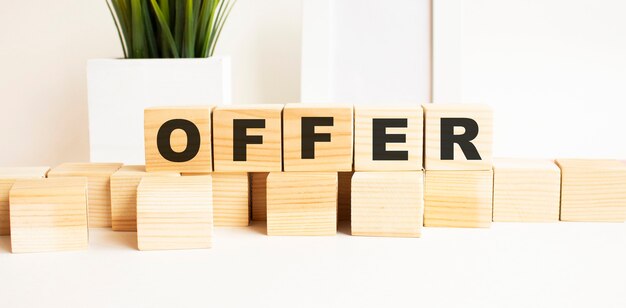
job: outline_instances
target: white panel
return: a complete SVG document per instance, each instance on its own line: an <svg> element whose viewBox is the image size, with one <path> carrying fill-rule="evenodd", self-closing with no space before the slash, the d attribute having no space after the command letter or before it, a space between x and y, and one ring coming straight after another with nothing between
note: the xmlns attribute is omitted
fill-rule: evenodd
<svg viewBox="0 0 626 308"><path fill-rule="evenodd" d="M346 0L326 1L304 0L303 32L302 101L308 102L323 101L362 104L390 103L423 103L430 102L430 84L431 64L430 60L431 40L431 8L429 0L392 0L383 2L371 0ZM330 30L325 25L325 20L330 20ZM326 58L326 49L330 49L330 56Z"/></svg>

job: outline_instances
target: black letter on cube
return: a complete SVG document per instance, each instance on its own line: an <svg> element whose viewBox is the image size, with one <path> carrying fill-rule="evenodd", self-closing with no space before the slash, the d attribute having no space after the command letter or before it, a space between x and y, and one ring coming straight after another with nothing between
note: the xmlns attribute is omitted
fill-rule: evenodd
<svg viewBox="0 0 626 308"><path fill-rule="evenodd" d="M193 122L185 119L173 119L164 123L159 129L157 136L157 147L162 157L172 162L185 162L191 160L198 154L200 147L201 139L199 130ZM186 133L187 139L187 144L185 149L181 152L176 152L172 149L170 141L171 133L177 129L181 129Z"/></svg>
<svg viewBox="0 0 626 308"><path fill-rule="evenodd" d="M372 134L373 132L373 160L389 160L393 161L404 160L408 160L408 151L386 151L386 143L406 143L406 134L386 134L386 128L390 127L401 128L408 128L408 119L397 118L399 119L373 119Z"/></svg>
<svg viewBox="0 0 626 308"><path fill-rule="evenodd" d="M331 142L331 135L328 133L321 133L319 134L315 133L315 126L334 126L334 117L302 117L301 122L301 159L315 159L315 142Z"/></svg>
<svg viewBox="0 0 626 308"><path fill-rule="evenodd" d="M265 119L233 119L233 161L247 161L247 144L263 144L263 136L258 135L248 136L247 131L248 128L265 128Z"/></svg>
<svg viewBox="0 0 626 308"><path fill-rule="evenodd" d="M458 144L460 147L467 160L481 160L481 157L473 143L471 141L476 138L479 132L479 128L477 122L472 119L466 118L441 118L440 145L441 160L454 160L454 143ZM464 127L465 131L462 135L454 135L454 127Z"/></svg>

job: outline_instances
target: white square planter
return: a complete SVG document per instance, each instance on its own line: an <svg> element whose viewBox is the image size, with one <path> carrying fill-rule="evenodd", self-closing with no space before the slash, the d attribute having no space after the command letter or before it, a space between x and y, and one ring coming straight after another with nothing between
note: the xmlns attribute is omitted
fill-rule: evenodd
<svg viewBox="0 0 626 308"><path fill-rule="evenodd" d="M126 164L144 164L144 136L143 113L145 108L157 106L171 106L225 104L231 104L231 74L230 59L226 57L211 57L209 58L172 59L97 59L89 61L87 70L88 84L89 131L90 143L90 161L95 162L122 162Z"/></svg>

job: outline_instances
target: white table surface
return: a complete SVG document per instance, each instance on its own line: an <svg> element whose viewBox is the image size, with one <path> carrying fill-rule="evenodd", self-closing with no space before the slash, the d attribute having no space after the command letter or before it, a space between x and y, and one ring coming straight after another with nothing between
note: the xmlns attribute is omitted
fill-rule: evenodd
<svg viewBox="0 0 626 308"><path fill-rule="evenodd" d="M607 223L495 224L489 229L463 229L425 228L422 239L350 237L348 226L342 226L336 237L267 237L263 223L255 223L249 228L216 228L214 248L206 250L164 251L141 252L136 250L136 234L100 229L90 230L90 247L87 251L26 254L10 254L10 237L0 237L0 307L340 307L470 307L626 307L626 224Z"/></svg>

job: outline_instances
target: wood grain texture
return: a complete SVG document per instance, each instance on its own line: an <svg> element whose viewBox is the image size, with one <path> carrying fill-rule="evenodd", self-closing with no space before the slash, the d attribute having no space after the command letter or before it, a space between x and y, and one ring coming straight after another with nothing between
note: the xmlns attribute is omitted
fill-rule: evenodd
<svg viewBox="0 0 626 308"><path fill-rule="evenodd" d="M491 170L492 164L493 126L493 113L490 107L483 105L459 104L423 104L425 123L425 161L424 165L426 170ZM479 129L478 136L472 141L482 159L480 160L467 160L461 149L458 145L454 144L454 160L441 160L441 126L440 124L441 118L470 118L477 122ZM463 134L463 128L456 129L454 134Z"/></svg>
<svg viewBox="0 0 626 308"><path fill-rule="evenodd" d="M136 217L137 209L137 187L143 177L152 176L181 176L176 172L145 172L145 166L139 165L130 165L122 167L110 177L111 193L111 206L112 228L115 231L137 231Z"/></svg>
<svg viewBox="0 0 626 308"><path fill-rule="evenodd" d="M557 163L561 170L562 181L561 185L561 205L560 220L565 221L615 222L626 222L626 163L615 160L558 159Z"/></svg>
<svg viewBox="0 0 626 308"><path fill-rule="evenodd" d="M282 113L283 105L273 104L258 104L254 105L224 106L216 107L213 111L213 129L214 171L219 172L265 172L282 170ZM246 149L246 161L234 161L233 154L233 148L234 138L233 127L235 119L260 119L265 120L265 128L247 128L247 136L261 136L263 144L247 144Z"/></svg>
<svg viewBox="0 0 626 308"><path fill-rule="evenodd" d="M351 188L352 176L355 172L339 172L338 175L338 221L350 221L350 217L351 197Z"/></svg>
<svg viewBox="0 0 626 308"><path fill-rule="evenodd" d="M159 171L186 172L212 172L211 141L211 111L213 107L209 106L191 106L189 107L158 107L145 109L144 114L144 139L146 160L146 170L149 172ZM200 140L199 151L191 160L183 162L173 162L164 158L159 151L157 145L157 135L159 130L165 122L174 119L182 119L190 121L198 128L200 135ZM187 147L187 135L182 129L175 129L170 136L170 142L172 149L176 152L183 152Z"/></svg>
<svg viewBox="0 0 626 308"><path fill-rule="evenodd" d="M406 172L355 172L352 179L351 235L371 236L404 237L420 237L423 225L424 205L424 176L422 171L410 171Z"/></svg>
<svg viewBox="0 0 626 308"><path fill-rule="evenodd" d="M494 165L493 222L555 222L559 220L560 202L560 189L561 179L560 170L552 160L532 159L501 159L495 158Z"/></svg>
<svg viewBox="0 0 626 308"><path fill-rule="evenodd" d="M425 175L425 181L424 200L425 204L424 223L425 227L490 227L492 219L492 201L493 175L492 171L475 171L463 170L459 171L437 170L426 170Z"/></svg>
<svg viewBox="0 0 626 308"><path fill-rule="evenodd" d="M88 177L88 199L89 221L89 227L111 227L111 210L110 187L110 176L123 166L121 163L64 163L50 170L47 175L49 178L60 177Z"/></svg>
<svg viewBox="0 0 626 308"><path fill-rule="evenodd" d="M423 160L423 110L421 106L416 105L412 107L410 106L397 107L393 106L374 107L368 106L355 106L355 120L354 145L355 149L354 160L354 171L415 171L422 170ZM386 134L400 134L405 136L405 143L386 143L386 151L406 151L408 155L408 160L373 160L373 123L374 119L406 119L407 123L407 128L386 128Z"/></svg>
<svg viewBox="0 0 626 308"><path fill-rule="evenodd" d="M137 189L137 234L139 250L186 249L211 248L213 233L212 185L211 176L154 177L143 177Z"/></svg>
<svg viewBox="0 0 626 308"><path fill-rule="evenodd" d="M10 192L11 246L14 253L72 250L86 249L88 245L87 178L79 177L68 177L66 178L24 179L16 181Z"/></svg>
<svg viewBox="0 0 626 308"><path fill-rule="evenodd" d="M267 184L267 178L270 173L264 172L266 173L251 173L250 175L252 191L252 221L266 221L267 217Z"/></svg>
<svg viewBox="0 0 626 308"><path fill-rule="evenodd" d="M0 167L0 236L5 235L10 235L9 203L9 192L15 181L19 179L28 179L45 178L50 167Z"/></svg>
<svg viewBox="0 0 626 308"><path fill-rule="evenodd" d="M309 235L314 236L335 235L337 228L337 173L333 172L271 172L267 178L267 235Z"/></svg>
<svg viewBox="0 0 626 308"><path fill-rule="evenodd" d="M284 171L313 171L317 172L328 171L352 171L353 153L353 109L351 105L294 104L286 104L283 111L283 159ZM325 133L330 134L331 142L315 142L315 159L302 159L301 132L302 117L333 117L333 126L319 126L315 127L315 133Z"/></svg>
<svg viewBox="0 0 626 308"><path fill-rule="evenodd" d="M194 176L211 175L212 181L213 205L213 212L214 226L219 227L244 227L249 225L249 181L248 174L244 172L234 172L232 173L217 172L209 174L198 174L184 173L183 176Z"/></svg>

